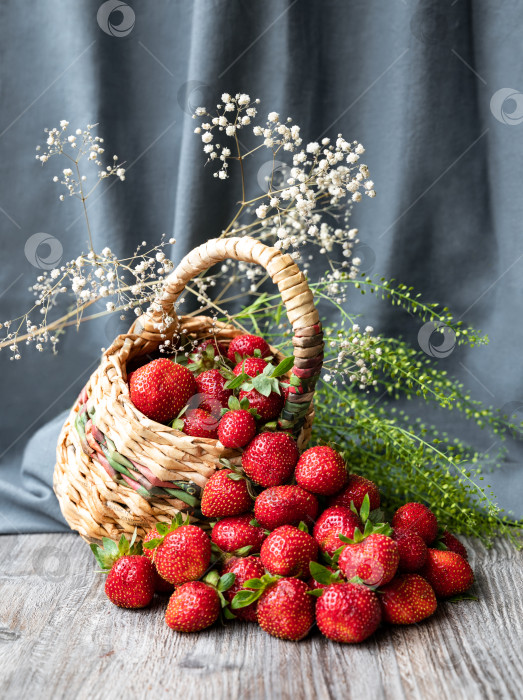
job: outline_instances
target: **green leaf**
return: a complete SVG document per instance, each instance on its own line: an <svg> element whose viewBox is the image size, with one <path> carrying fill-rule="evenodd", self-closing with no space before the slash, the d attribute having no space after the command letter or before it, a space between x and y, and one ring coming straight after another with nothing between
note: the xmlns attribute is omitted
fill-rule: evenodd
<svg viewBox="0 0 523 700"><path fill-rule="evenodd" d="M265 585L265 582L261 579L256 579L258 578L254 579L250 579L244 582L243 585L244 588L259 589L263 589Z"/></svg>
<svg viewBox="0 0 523 700"><path fill-rule="evenodd" d="M234 379L230 379L225 383L224 388L233 390L239 388L242 384L250 379L248 375L243 373L238 374L240 375L234 377Z"/></svg>
<svg viewBox="0 0 523 700"><path fill-rule="evenodd" d="M305 522L301 521L299 522L298 528L300 531L308 533L309 531L308 527Z"/></svg>
<svg viewBox="0 0 523 700"><path fill-rule="evenodd" d="M262 590L256 591L239 591L234 597L231 604L232 609L237 609L241 608L246 607L256 601L261 595L263 591Z"/></svg>
<svg viewBox="0 0 523 700"><path fill-rule="evenodd" d="M355 541L351 539L342 534L338 534L338 538L341 539L339 540L346 544L353 544L354 542Z"/></svg>
<svg viewBox="0 0 523 700"><path fill-rule="evenodd" d="M451 597L446 599L446 602L455 603L463 601L479 601L478 597L470 593L465 592Z"/></svg>
<svg viewBox="0 0 523 700"><path fill-rule="evenodd" d="M272 377L276 378L282 376L288 372L294 365L294 357L292 356L287 357L279 363L272 373Z"/></svg>
<svg viewBox="0 0 523 700"><path fill-rule="evenodd" d="M261 394L266 397L270 395L272 391L272 384L269 378L262 375L258 375L257 377L253 378L251 383L256 390Z"/></svg>
<svg viewBox="0 0 523 700"><path fill-rule="evenodd" d="M257 347L254 351L254 357L259 358L261 358L262 357L261 350L258 348Z"/></svg>
<svg viewBox="0 0 523 700"><path fill-rule="evenodd" d="M170 525L167 524L162 522L160 522L156 524L156 529L159 534L163 537L164 536L168 533L170 529Z"/></svg>
<svg viewBox="0 0 523 700"><path fill-rule="evenodd" d="M184 420L177 418L176 418L172 421L171 426L172 428L179 431L183 431L184 425Z"/></svg>
<svg viewBox="0 0 523 700"><path fill-rule="evenodd" d="M239 481L243 479L244 478L241 474L235 472L228 474L226 477L234 481Z"/></svg>
<svg viewBox="0 0 523 700"><path fill-rule="evenodd" d="M310 595L314 597L321 597L323 594L323 589L322 589L316 588L318 589L313 589L306 591L306 594Z"/></svg>
<svg viewBox="0 0 523 700"><path fill-rule="evenodd" d="M241 406L240 402L237 397L233 396L230 396L228 402L228 406L230 410L238 410L242 407Z"/></svg>
<svg viewBox="0 0 523 700"><path fill-rule="evenodd" d="M229 620L233 620L237 617L233 614L228 605L224 607L222 612L223 612L224 617Z"/></svg>
<svg viewBox="0 0 523 700"><path fill-rule="evenodd" d="M119 552L117 543L107 537L103 537L102 540L104 553L110 555L118 556Z"/></svg>
<svg viewBox="0 0 523 700"><path fill-rule="evenodd" d="M291 374L289 381L289 382L292 386L299 387L301 386L301 382L302 383L300 378L293 374Z"/></svg>
<svg viewBox="0 0 523 700"><path fill-rule="evenodd" d="M332 580L332 572L328 569L317 562L311 561L309 567L311 575L317 582L324 584L330 584Z"/></svg>
<svg viewBox="0 0 523 700"><path fill-rule="evenodd" d="M247 545L245 546L240 548L235 551L235 555L241 557L248 555L251 551L253 547L253 545Z"/></svg>
<svg viewBox="0 0 523 700"><path fill-rule="evenodd" d="M360 511L360 517L363 522L366 523L369 517L370 511L370 499L368 493L366 493L361 506Z"/></svg>
<svg viewBox="0 0 523 700"><path fill-rule="evenodd" d="M224 592L230 589L234 583L236 579L236 575L230 571L229 573L225 574L220 578L218 583L217 588L219 592Z"/></svg>
<svg viewBox="0 0 523 700"><path fill-rule="evenodd" d="M153 539L143 544L144 549L148 549L149 550L154 549L163 541L160 539Z"/></svg>

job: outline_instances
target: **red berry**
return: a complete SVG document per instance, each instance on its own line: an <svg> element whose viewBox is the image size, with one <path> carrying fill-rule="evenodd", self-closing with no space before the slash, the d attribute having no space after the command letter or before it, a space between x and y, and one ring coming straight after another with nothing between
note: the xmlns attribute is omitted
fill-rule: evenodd
<svg viewBox="0 0 523 700"><path fill-rule="evenodd" d="M375 483L357 474L348 474L347 482L342 491L329 499L329 505L334 506L338 505L350 508L352 501L358 512L361 508L365 495L368 494L370 503L370 510L378 509L380 505L380 497L378 488Z"/></svg>
<svg viewBox="0 0 523 700"><path fill-rule="evenodd" d="M345 463L341 455L333 449L327 446L318 446L307 449L301 456L296 466L295 477L299 486L311 492L326 495L334 494L345 484L347 477Z"/></svg>
<svg viewBox="0 0 523 700"><path fill-rule="evenodd" d="M273 530L285 524L298 525L302 520L307 524L315 520L318 510L318 502L315 496L309 493L298 486L290 485L282 485L266 489L256 498L254 509L256 519L265 529Z"/></svg>
<svg viewBox="0 0 523 700"><path fill-rule="evenodd" d="M414 532L408 531L394 531L393 538L397 543L400 557L399 562L399 570L403 572L415 572L420 570L423 566L427 557L427 546L421 537Z"/></svg>
<svg viewBox="0 0 523 700"><path fill-rule="evenodd" d="M231 469L220 469L212 475L205 486L201 500L201 512L206 517L221 517L238 515L244 513L252 508L252 500L248 492L246 479L237 476Z"/></svg>
<svg viewBox="0 0 523 700"><path fill-rule="evenodd" d="M196 377L196 381L199 393L203 395L203 401L199 407L212 413L216 413L219 407L226 408L229 400L233 393L231 389L225 389L226 379L218 369L211 369L202 373Z"/></svg>
<svg viewBox="0 0 523 700"><path fill-rule="evenodd" d="M250 377L255 377L262 373L264 369L268 363L261 358L251 357L253 358L246 358L235 366L233 372L237 376L242 374L246 374Z"/></svg>
<svg viewBox="0 0 523 700"><path fill-rule="evenodd" d="M153 361L135 370L132 374L130 382L130 397L136 408L149 418L158 422L165 423L171 421L187 403L190 397L196 393L197 387L195 380L190 370L165 358L161 358Z"/></svg>
<svg viewBox="0 0 523 700"><path fill-rule="evenodd" d="M240 400L247 398L250 409L255 409L262 421L267 421L275 418L279 416L283 407L284 397L273 390L267 397L260 393L255 388L248 391L240 390Z"/></svg>
<svg viewBox="0 0 523 700"><path fill-rule="evenodd" d="M265 432L257 436L250 442L242 456L242 465L246 475L258 484L265 487L278 486L290 478L298 460L299 454L296 442L285 432Z"/></svg>
<svg viewBox="0 0 523 700"><path fill-rule="evenodd" d="M242 586L246 581L257 578L261 578L265 572L264 568L258 557L249 556L244 558L233 558L228 561L222 571L222 575L228 573L234 573L236 578L232 586L223 595L230 603L238 591L251 590L255 590ZM257 601L246 607L234 610L234 613L239 620L257 622Z"/></svg>
<svg viewBox="0 0 523 700"><path fill-rule="evenodd" d="M176 586L186 582L196 580L202 576L209 567L211 556L211 542L206 533L199 527L190 524L181 526L167 534L155 550L154 561L159 574L166 580Z"/></svg>
<svg viewBox="0 0 523 700"><path fill-rule="evenodd" d="M143 545L154 539L159 539L160 535L155 527L148 531L143 540ZM143 554L147 557L152 561L154 561L156 549L146 549L144 546L143 550Z"/></svg>
<svg viewBox="0 0 523 700"><path fill-rule="evenodd" d="M265 590L258 601L257 614L258 623L265 631L276 637L296 641L305 638L314 623L314 597L306 593L309 589L305 582L295 578L282 578Z"/></svg>
<svg viewBox="0 0 523 700"><path fill-rule="evenodd" d="M449 550L446 551L428 548L428 553L427 560L424 567L420 570L420 575L428 581L439 598L445 598L465 592L471 587L474 581L474 574L467 560L466 560L458 554Z"/></svg>
<svg viewBox="0 0 523 700"><path fill-rule="evenodd" d="M360 542L346 545L340 555L338 562L339 567L348 580L358 576L366 585L381 586L389 582L395 576L399 562L399 552L397 543L390 537L380 534L371 534Z"/></svg>
<svg viewBox="0 0 523 700"><path fill-rule="evenodd" d="M392 527L396 530L416 532L424 541L427 545L432 543L436 539L438 532L438 523L436 518L429 508L420 503L412 502L401 506L395 513L392 520Z"/></svg>
<svg viewBox="0 0 523 700"><path fill-rule="evenodd" d="M441 542L445 545L448 550L456 553L463 557L464 559L468 560L468 553L465 547L458 538L447 530L444 531L441 537Z"/></svg>
<svg viewBox="0 0 523 700"><path fill-rule="evenodd" d="M252 514L247 514L234 517L227 517L217 522L212 531L211 539L223 552L232 553L244 547L249 546L251 547L249 554L253 554L259 552L265 537L264 528L249 524L253 518Z"/></svg>
<svg viewBox="0 0 523 700"><path fill-rule="evenodd" d="M190 436L211 439L218 439L218 430L219 419L207 411L200 408L194 409L188 409L182 417L183 425L183 432Z"/></svg>
<svg viewBox="0 0 523 700"><path fill-rule="evenodd" d="M420 622L434 613L437 607L437 601L434 591L428 582L418 574L404 574L395 578L380 590L379 600L381 605L383 620L392 624L414 624Z"/></svg>
<svg viewBox="0 0 523 700"><path fill-rule="evenodd" d="M165 615L166 624L177 632L196 632L211 626L218 618L220 611L220 601L217 591L212 587L200 581L192 581L183 584L176 589L170 598Z"/></svg>
<svg viewBox="0 0 523 700"><path fill-rule="evenodd" d="M262 357L265 357L271 355L271 349L265 340L258 336L247 334L238 336L231 341L228 351L228 357L231 362L236 362L235 355L238 354L242 357L246 356L250 357L254 356L255 350L259 350Z"/></svg>
<svg viewBox="0 0 523 700"><path fill-rule="evenodd" d="M344 544L339 538L340 534L348 538L353 539L356 527L363 531L363 525L359 517L347 508L340 506L334 506L326 509L318 519L313 531L313 536L322 550L330 556Z"/></svg>
<svg viewBox="0 0 523 700"><path fill-rule="evenodd" d="M108 598L117 606L127 608L142 608L148 606L154 596L155 588L155 569L149 558L139 555L129 555L121 557L115 561L107 577L105 585L105 592Z"/></svg>
<svg viewBox="0 0 523 700"><path fill-rule="evenodd" d="M237 449L243 447L251 441L256 433L256 422L251 413L247 410L240 409L238 410L231 410L224 414L220 421L218 428L218 437L223 446L228 448Z"/></svg>
<svg viewBox="0 0 523 700"><path fill-rule="evenodd" d="M316 561L318 554L318 546L315 540L307 533L295 527L288 525L284 525L273 531L263 542L260 555L262 563L269 572L274 575L303 577L309 575L309 566L311 561Z"/></svg>
<svg viewBox="0 0 523 700"><path fill-rule="evenodd" d="M154 569L154 584L156 593L164 594L168 593L171 594L174 590L174 586L161 577L158 573L155 566Z"/></svg>
<svg viewBox="0 0 523 700"><path fill-rule="evenodd" d="M381 610L377 595L365 586L349 583L332 584L325 589L322 595L318 599L316 607L316 620L319 628L323 635L335 641L347 643L357 643L363 641L375 632L381 621Z"/></svg>

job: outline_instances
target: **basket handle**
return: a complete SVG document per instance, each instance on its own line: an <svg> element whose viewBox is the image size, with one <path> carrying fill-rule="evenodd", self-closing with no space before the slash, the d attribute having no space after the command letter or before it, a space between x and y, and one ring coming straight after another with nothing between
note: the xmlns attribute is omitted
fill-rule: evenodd
<svg viewBox="0 0 523 700"><path fill-rule="evenodd" d="M294 333L293 341L295 362L292 373L299 381L293 380L298 386L292 386L282 412L279 423L279 427L299 432L313 397L315 385L321 370L323 358L323 335L317 309L314 304L313 295L304 275L290 256L249 237L232 237L230 238L212 239L194 249L184 257L177 267L165 280L161 302L164 313L173 316L173 305L189 281L215 264L230 259L262 265L278 288ZM150 326L147 322L140 334L147 339L152 339Z"/></svg>

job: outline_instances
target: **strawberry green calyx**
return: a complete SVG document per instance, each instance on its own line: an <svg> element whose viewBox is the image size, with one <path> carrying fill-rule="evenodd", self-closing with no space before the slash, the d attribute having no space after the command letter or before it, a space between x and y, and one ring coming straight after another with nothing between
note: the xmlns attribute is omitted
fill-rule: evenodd
<svg viewBox="0 0 523 700"><path fill-rule="evenodd" d="M223 593L229 590L234 584L237 576L234 573L230 572L220 576L216 570L211 570L202 580L202 581L216 590L219 598L223 616L227 619L235 619L235 615L231 612L229 603L224 596Z"/></svg>
<svg viewBox="0 0 523 700"><path fill-rule="evenodd" d="M264 592L275 583L283 577L277 575L265 574L260 578L250 579L244 582L243 587L254 590L239 591L234 597L231 604L231 609L237 609L246 607L259 599Z"/></svg>
<svg viewBox="0 0 523 700"><path fill-rule="evenodd" d="M254 389L267 398L273 392L281 395L280 385L278 378L282 376L291 369L294 363L294 359L291 355L280 362L277 367L268 363L261 373L254 377L247 377L241 385L242 390L249 392Z"/></svg>
<svg viewBox="0 0 523 700"><path fill-rule="evenodd" d="M326 567L317 562L311 561L309 565L309 568L312 578L319 583L326 585L343 582L342 572L339 570L335 571L334 573ZM307 592L310 595L318 597L322 595L324 589L320 588L316 588Z"/></svg>
<svg viewBox="0 0 523 700"><path fill-rule="evenodd" d="M147 542L143 545L144 549L151 550L155 549L165 540L165 536L182 526L190 524L190 516L188 515L184 518L183 514L180 511L175 517L170 524L160 522L155 524L154 526L160 537L152 539Z"/></svg>
<svg viewBox="0 0 523 700"><path fill-rule="evenodd" d="M109 571L117 560L128 555L141 555L143 552L141 542L136 542L137 530L135 529L131 541L128 540L123 533L118 543L106 537L102 537L102 546L92 543L90 547L98 563L103 571Z"/></svg>
<svg viewBox="0 0 523 700"><path fill-rule="evenodd" d="M353 538L347 537L339 533L338 537L343 544L334 552L330 563L337 563L340 555L346 545L360 543L370 535L375 534L379 534L391 537L394 531L387 522L376 522L379 518L383 517L383 512L379 510L374 511L370 511L370 501L369 496L367 493L363 500L362 505L359 511L354 507L354 502L351 502L351 511L358 515L364 525L363 533L358 527L355 528Z"/></svg>
<svg viewBox="0 0 523 700"><path fill-rule="evenodd" d="M221 408L221 416L222 416L231 411L244 410L251 414L255 419L261 419L258 413L255 408L250 408L249 402L247 398L244 398L240 400L234 395L228 398L228 408Z"/></svg>

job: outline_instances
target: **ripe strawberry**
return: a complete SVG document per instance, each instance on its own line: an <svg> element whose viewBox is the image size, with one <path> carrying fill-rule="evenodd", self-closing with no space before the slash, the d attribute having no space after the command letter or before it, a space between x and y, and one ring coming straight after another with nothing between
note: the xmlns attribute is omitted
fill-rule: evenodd
<svg viewBox="0 0 523 700"><path fill-rule="evenodd" d="M237 449L245 446L253 439L256 433L256 421L254 417L248 410L239 409L229 411L222 416L218 428L218 437L223 446L228 448Z"/></svg>
<svg viewBox="0 0 523 700"><path fill-rule="evenodd" d="M154 595L155 589L154 566L148 558L140 555L128 555L120 558L114 563L107 577L105 585L105 592L108 598L117 606L127 608L142 608L148 606Z"/></svg>
<svg viewBox="0 0 523 700"><path fill-rule="evenodd" d="M232 395L232 390L224 388L227 381L218 369L211 369L201 373L196 377L196 381L199 393L203 395L203 401L199 407L210 412L216 412L218 405L222 408L226 408L229 399Z"/></svg>
<svg viewBox="0 0 523 700"><path fill-rule="evenodd" d="M393 528L402 531L411 531L416 533L424 540L427 545L431 544L436 539L438 532L438 525L437 520L433 513L424 504L413 502L401 506L395 513L391 523Z"/></svg>
<svg viewBox="0 0 523 700"><path fill-rule="evenodd" d="M225 599L231 602L238 591L250 590L254 590L243 585L246 581L261 578L265 573L264 568L258 557L249 556L242 558L233 558L228 561L222 570L222 574L232 573L235 574L235 581L229 590L224 593ZM246 607L235 610L236 617L240 620L257 622L257 602L255 601Z"/></svg>
<svg viewBox="0 0 523 700"><path fill-rule="evenodd" d="M132 374L130 382L130 394L131 400L138 410L152 420L163 423L171 421L187 403L190 397L196 393L197 385L190 370L165 358L154 360L135 370Z"/></svg>
<svg viewBox="0 0 523 700"><path fill-rule="evenodd" d="M458 538L451 533L447 530L445 530L441 536L440 541L446 546L447 550L457 553L465 559L468 560L468 553L465 547Z"/></svg>
<svg viewBox="0 0 523 700"><path fill-rule="evenodd" d="M390 537L382 534L373 533L359 542L347 545L340 554L338 562L339 567L348 580L358 576L366 585L381 586L389 582L395 576L399 562L399 552L397 543Z"/></svg>
<svg viewBox="0 0 523 700"><path fill-rule="evenodd" d="M248 357L234 367L233 372L237 377L242 374L246 374L250 377L255 377L262 373L268 363L264 359L255 357Z"/></svg>
<svg viewBox="0 0 523 700"><path fill-rule="evenodd" d="M123 534L118 543L106 537L102 538L103 546L91 543L91 549L102 570L108 571L105 587L106 596L117 606L127 608L143 608L151 602L155 591L155 567L149 558L142 555L142 543L135 543L136 531L130 543Z"/></svg>
<svg viewBox="0 0 523 700"><path fill-rule="evenodd" d="M212 586L200 581L187 582L176 588L169 601L165 615L166 624L177 632L196 632L211 626L217 619L220 612L220 599L217 591Z"/></svg>
<svg viewBox="0 0 523 700"><path fill-rule="evenodd" d="M283 525L272 532L263 542L260 555L262 563L269 572L274 575L303 577L308 576L310 562L316 560L318 555L318 546L315 540L308 533L290 525Z"/></svg>
<svg viewBox="0 0 523 700"><path fill-rule="evenodd" d="M306 592L310 589L305 582L295 578L282 578L277 580L264 591L258 601L257 614L258 623L263 630L275 637L296 641L303 639L312 627L314 623L314 598Z"/></svg>
<svg viewBox="0 0 523 700"><path fill-rule="evenodd" d="M248 554L253 554L259 552L266 535L262 527L250 524L252 517L251 513L234 517L227 517L219 521L214 525L211 536L212 542L217 545L222 552L231 553L241 550L245 547L251 547Z"/></svg>
<svg viewBox="0 0 523 700"><path fill-rule="evenodd" d="M283 432L265 432L257 436L250 442L242 456L242 465L246 475L258 484L264 487L278 486L290 478L298 460L299 454L296 442L287 434Z"/></svg>
<svg viewBox="0 0 523 700"><path fill-rule="evenodd" d="M455 552L448 550L445 551L429 548L426 562L420 573L430 584L439 598L446 598L467 591L472 585L474 581L474 575L468 561Z"/></svg>
<svg viewBox="0 0 523 700"><path fill-rule="evenodd" d="M266 489L255 499L254 511L256 519L266 529L273 530L283 525L297 525L303 520L307 525L316 518L318 510L318 502L315 496L307 492L298 486L290 485L282 485Z"/></svg>
<svg viewBox="0 0 523 700"><path fill-rule="evenodd" d="M187 410L181 418L175 422L181 421L183 425L183 432L191 436L212 439L218 439L218 430L219 421L218 417L201 408L194 408Z"/></svg>
<svg viewBox="0 0 523 700"><path fill-rule="evenodd" d="M349 474L346 484L341 492L329 499L329 506L343 506L349 509L353 501L355 508L359 511L362 505L365 495L369 494L370 506L371 511L380 507L380 496L378 488L375 483L362 476L355 474Z"/></svg>
<svg viewBox="0 0 523 700"><path fill-rule="evenodd" d="M154 585L156 593L165 594L171 594L174 590L174 586L161 577L157 571L156 567L154 567Z"/></svg>
<svg viewBox="0 0 523 700"><path fill-rule="evenodd" d="M152 540L161 539L161 536L156 527L154 527L146 534L143 540L143 554L147 557L152 561L154 561L155 553L155 549L150 549L146 547L147 543ZM169 525L164 525L167 527Z"/></svg>
<svg viewBox="0 0 523 700"><path fill-rule="evenodd" d="M302 453L296 466L295 477L299 486L311 492L326 495L332 495L339 491L348 479L344 460L340 454L328 446L315 446Z"/></svg>
<svg viewBox="0 0 523 700"><path fill-rule="evenodd" d="M284 400L283 396L273 391L266 397L255 389L248 390L240 390L240 400L245 398L248 400L249 408L254 409L263 421L267 421L278 417L283 407Z"/></svg>
<svg viewBox="0 0 523 700"><path fill-rule="evenodd" d="M238 336L231 341L228 350L228 357L231 362L236 362L235 357L237 353L242 357L253 357L255 350L259 350L262 358L271 355L271 349L265 340L258 336L247 334Z"/></svg>
<svg viewBox="0 0 523 700"><path fill-rule="evenodd" d="M179 585L186 582L196 580L202 576L209 566L211 557L211 542L206 533L199 527L188 524L181 525L182 520L181 516L174 520L170 527L164 523L155 525L160 537L147 540L143 548L154 550L154 560L158 573L167 581L175 585Z"/></svg>
<svg viewBox="0 0 523 700"><path fill-rule="evenodd" d="M414 624L419 622L433 614L438 606L434 591L428 582L418 574L403 574L395 578L381 589L379 597L384 621L394 624Z"/></svg>
<svg viewBox="0 0 523 700"><path fill-rule="evenodd" d="M400 531L394 531L392 536L398 545L399 555L399 570L403 572L415 572L420 570L423 566L427 558L427 546L421 537L414 532L410 531Z"/></svg>
<svg viewBox="0 0 523 700"><path fill-rule="evenodd" d="M343 544L339 537L340 534L350 539L354 538L355 528L363 528L362 522L358 516L350 510L342 506L334 506L326 509L318 519L313 530L313 535L322 551L332 556L336 550L340 548Z"/></svg>
<svg viewBox="0 0 523 700"><path fill-rule="evenodd" d="M220 469L211 476L205 486L201 500L201 512L206 517L221 517L239 515L251 509L252 505L252 500L248 492L246 480L242 477L229 469Z"/></svg>
<svg viewBox="0 0 523 700"><path fill-rule="evenodd" d="M318 599L316 607L316 620L319 628L323 635L335 641L347 643L357 643L363 641L375 632L381 621L381 610L377 595L365 586L351 583L333 584L327 587Z"/></svg>

